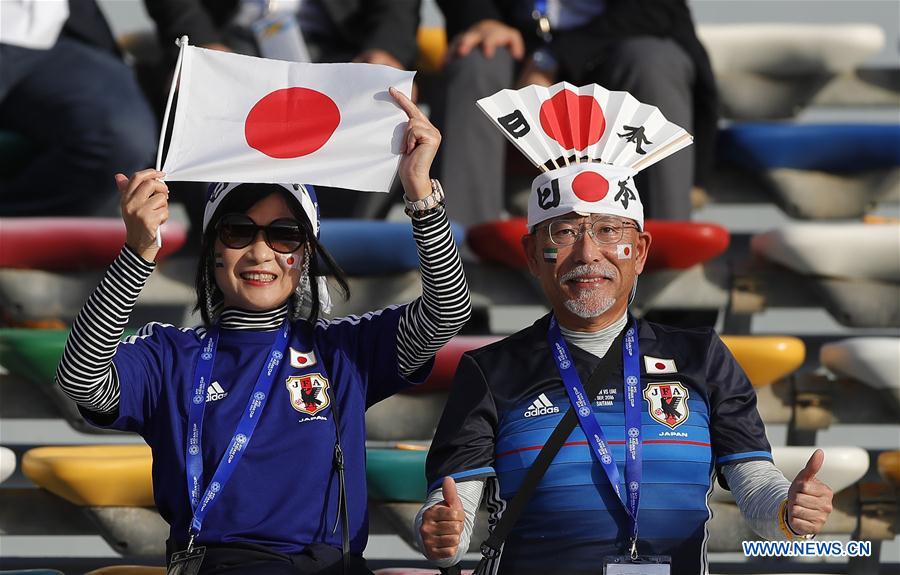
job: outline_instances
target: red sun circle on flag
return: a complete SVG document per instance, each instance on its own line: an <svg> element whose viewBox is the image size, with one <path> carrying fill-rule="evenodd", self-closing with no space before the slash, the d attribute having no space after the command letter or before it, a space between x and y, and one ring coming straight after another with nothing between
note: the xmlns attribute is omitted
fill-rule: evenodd
<svg viewBox="0 0 900 575"><path fill-rule="evenodd" d="M578 95L569 90L562 90L542 103L539 115L541 127L547 135L558 143L565 149L583 150L599 141L605 131L606 123L602 109L596 99L589 95Z"/></svg>
<svg viewBox="0 0 900 575"><path fill-rule="evenodd" d="M655 365L656 369L657 369L661 370L666 368L665 364L660 362L656 362Z"/></svg>
<svg viewBox="0 0 900 575"><path fill-rule="evenodd" d="M631 251L630 247L626 246L623 249L623 253L625 256L629 256ZM658 367L661 364L657 364Z"/></svg>
<svg viewBox="0 0 900 575"><path fill-rule="evenodd" d="M599 201L606 197L609 189L609 183L604 177L594 172L582 172L575 177L572 182L572 189L574 194L580 199L587 202L594 202Z"/></svg>
<svg viewBox="0 0 900 575"><path fill-rule="evenodd" d="M293 265L295 261L294 257L293 256L289 256L286 261L287 264L289 265Z"/></svg>
<svg viewBox="0 0 900 575"><path fill-rule="evenodd" d="M310 154L321 148L331 137L339 125L341 117L339 108L330 97L318 91L307 88L295 87L273 91L262 98L252 107L245 121L245 137L249 146L272 158L283 159L296 158Z"/></svg>
<svg viewBox="0 0 900 575"><path fill-rule="evenodd" d="M298 358L298 363L302 364L300 365L307 363L307 361L308 361L306 357L301 356L299 357Z"/></svg>

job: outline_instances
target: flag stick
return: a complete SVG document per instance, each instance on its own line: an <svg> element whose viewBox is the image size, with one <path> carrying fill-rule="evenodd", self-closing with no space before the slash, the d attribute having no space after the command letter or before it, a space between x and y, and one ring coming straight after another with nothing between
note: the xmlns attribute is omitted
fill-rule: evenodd
<svg viewBox="0 0 900 575"><path fill-rule="evenodd" d="M175 42L180 48L179 54L171 82L170 89L162 122L155 167L157 171L161 171L163 149L168 122L174 96L179 79L180 70L182 65L185 49L188 45L188 35L183 35ZM157 229L156 236L156 246L162 248L162 225Z"/></svg>

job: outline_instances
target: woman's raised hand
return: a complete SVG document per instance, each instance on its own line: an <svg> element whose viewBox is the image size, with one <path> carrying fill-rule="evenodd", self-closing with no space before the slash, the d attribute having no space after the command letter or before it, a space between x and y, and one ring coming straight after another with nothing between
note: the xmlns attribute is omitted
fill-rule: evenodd
<svg viewBox="0 0 900 575"><path fill-rule="evenodd" d="M402 155L399 166L399 175L407 197L411 200L416 200L429 196L432 192L430 170L441 140L440 132L430 122L427 118L409 98L395 88L391 87L389 92L409 118L400 148Z"/></svg>
<svg viewBox="0 0 900 575"><path fill-rule="evenodd" d="M153 168L137 172L130 178L120 173L114 175L121 197L121 206L122 216L126 226L126 244L146 261L154 261L159 248L156 244L156 237L159 227L168 220L168 189L165 183L159 179L166 174Z"/></svg>

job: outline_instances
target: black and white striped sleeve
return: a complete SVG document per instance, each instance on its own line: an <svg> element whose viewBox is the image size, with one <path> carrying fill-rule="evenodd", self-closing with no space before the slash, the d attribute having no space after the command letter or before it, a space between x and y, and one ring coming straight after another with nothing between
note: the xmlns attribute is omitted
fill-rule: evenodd
<svg viewBox="0 0 900 575"><path fill-rule="evenodd" d="M112 264L75 319L56 373L56 381L65 394L79 405L93 412L108 413L117 409L119 400L119 383L112 361L118 344L139 294L155 267L154 263L146 262L126 245Z"/></svg>
<svg viewBox="0 0 900 575"><path fill-rule="evenodd" d="M454 242L446 211L442 209L420 219L413 218L413 234L418 249L422 282L422 295L409 305L399 323L397 340L399 369L402 375L409 376L426 362L463 327L470 317L471 305L468 288L458 250Z"/></svg>

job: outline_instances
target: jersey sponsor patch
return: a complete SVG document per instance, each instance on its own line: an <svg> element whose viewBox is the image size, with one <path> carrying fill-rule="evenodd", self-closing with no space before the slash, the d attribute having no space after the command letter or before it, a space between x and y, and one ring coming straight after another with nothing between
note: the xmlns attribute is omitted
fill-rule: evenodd
<svg viewBox="0 0 900 575"><path fill-rule="evenodd" d="M299 412L310 415L314 415L326 409L330 404L330 397L327 392L329 385L328 381L321 373L313 373L302 376L291 376L286 379L285 384L290 394L291 404L293 408Z"/></svg>
<svg viewBox="0 0 900 575"><path fill-rule="evenodd" d="M654 420L673 429L686 421L689 415L689 410L687 402L689 395L687 388L679 382L666 382L649 384L642 394L649 404L649 413Z"/></svg>
<svg viewBox="0 0 900 575"><path fill-rule="evenodd" d="M645 355L644 357L645 371L648 374L661 374L676 373L677 371L676 365L674 359L664 359Z"/></svg>
<svg viewBox="0 0 900 575"><path fill-rule="evenodd" d="M317 363L314 350L310 350L309 352L304 352L298 351L292 348L289 348L290 354L290 364L292 367L300 369L309 367L314 365Z"/></svg>
<svg viewBox="0 0 900 575"><path fill-rule="evenodd" d="M214 381L208 386L207 391L206 402L213 402L224 398L229 394L221 386L218 381Z"/></svg>
<svg viewBox="0 0 900 575"><path fill-rule="evenodd" d="M538 397L524 413L524 417L529 418L544 415L559 413L559 407L553 405L544 393L541 393Z"/></svg>

